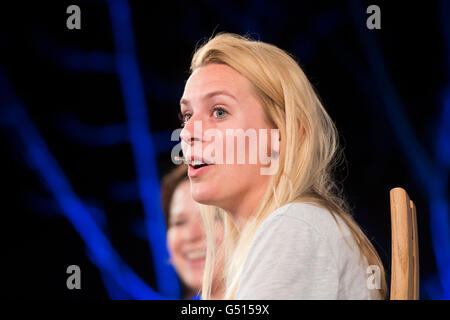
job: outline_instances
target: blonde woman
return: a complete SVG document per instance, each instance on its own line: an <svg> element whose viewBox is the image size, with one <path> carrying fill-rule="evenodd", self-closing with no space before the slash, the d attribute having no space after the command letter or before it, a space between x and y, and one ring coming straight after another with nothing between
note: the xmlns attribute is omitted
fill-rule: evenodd
<svg viewBox="0 0 450 320"><path fill-rule="evenodd" d="M216 212L220 212L225 222L224 247L226 265L223 275L226 287L223 299L379 299L385 297L386 291L384 269L376 250L351 216L330 173L339 153L336 128L300 67L290 55L273 45L232 34L218 34L196 50L191 63L191 73L180 102L184 128L181 132L181 146L187 163L193 199L200 203L207 236L207 254L202 289L202 299L210 299L216 251L214 247L214 221ZM270 150L271 160L278 164L271 174L261 174L268 163L259 159L255 162L248 161L255 152L255 145L244 144L245 162L235 161L241 145L236 145L235 139L226 139L225 145L216 143L207 132L228 137L231 131L257 132L257 139L262 140L262 132L278 132L278 139L269 139L268 145L257 148ZM368 281L367 269L378 270L378 281ZM234 162L217 162L218 153L229 156Z"/></svg>

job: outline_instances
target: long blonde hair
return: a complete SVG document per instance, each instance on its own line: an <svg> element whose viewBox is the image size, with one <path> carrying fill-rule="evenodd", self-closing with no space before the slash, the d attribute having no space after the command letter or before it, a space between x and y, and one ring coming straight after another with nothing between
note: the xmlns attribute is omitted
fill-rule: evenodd
<svg viewBox="0 0 450 320"><path fill-rule="evenodd" d="M224 243L219 253L225 257L225 267L223 279L226 290L223 299L233 299L240 280L240 276L250 243L258 227L269 214L281 206L290 202L306 202L315 204L330 211L337 223L336 215L340 217L348 227L360 251L360 258L365 257L369 265L379 266L381 273L381 296L385 298L386 292L385 272L381 260L372 244L352 217L339 188L332 178L332 170L339 161L338 133L333 122L322 105L311 84L295 60L289 54L275 46L234 34L224 33L215 36L197 49L192 59L190 69L192 73L196 69L209 64L226 64L248 79L261 103L267 120L272 125L279 129L281 139L278 171L272 176L264 197L247 222L243 230L238 230L224 211L218 207L202 205L201 210L207 237L207 254L202 289L202 299L210 299L215 262L218 251L214 244L214 222L218 212L224 221Z"/></svg>

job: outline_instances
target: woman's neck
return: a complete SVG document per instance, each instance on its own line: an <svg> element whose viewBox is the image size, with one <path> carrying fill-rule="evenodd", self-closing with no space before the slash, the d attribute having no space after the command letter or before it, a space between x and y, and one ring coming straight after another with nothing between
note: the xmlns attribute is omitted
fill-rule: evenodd
<svg viewBox="0 0 450 320"><path fill-rule="evenodd" d="M238 230L243 230L247 222L257 207L261 202L263 198L267 188L267 184L260 184L259 186L255 186L250 192L243 193L236 197L226 206L222 207L227 213Z"/></svg>

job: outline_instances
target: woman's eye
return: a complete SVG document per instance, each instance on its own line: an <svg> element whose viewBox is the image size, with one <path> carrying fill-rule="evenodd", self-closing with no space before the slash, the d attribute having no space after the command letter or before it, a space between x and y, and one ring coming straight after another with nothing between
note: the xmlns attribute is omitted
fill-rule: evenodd
<svg viewBox="0 0 450 320"><path fill-rule="evenodd" d="M218 118L220 118L218 119L223 118L227 115L227 111L222 108L218 107L215 107L213 113L214 117Z"/></svg>
<svg viewBox="0 0 450 320"><path fill-rule="evenodd" d="M172 223L172 226L177 227L179 227L185 224L187 222L183 220L179 221L176 221Z"/></svg>
<svg viewBox="0 0 450 320"><path fill-rule="evenodd" d="M184 114L180 114L179 117L182 127L183 125L183 128L192 116L191 114L186 113Z"/></svg>

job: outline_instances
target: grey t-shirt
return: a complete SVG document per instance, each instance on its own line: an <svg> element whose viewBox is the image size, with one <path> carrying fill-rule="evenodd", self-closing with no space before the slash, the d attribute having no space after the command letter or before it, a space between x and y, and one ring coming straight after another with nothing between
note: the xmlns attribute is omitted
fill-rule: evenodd
<svg viewBox="0 0 450 320"><path fill-rule="evenodd" d="M282 299L288 300L313 299L380 299L379 289L368 289L367 280L371 274L367 273L367 261L364 256L359 264L359 251L349 229L341 219L337 217L343 233L339 228L336 222L329 211L314 205L305 203L289 203L276 210L263 221L256 232L244 264L239 286L235 295L235 299L253 300ZM350 242L351 248L346 242Z"/></svg>

